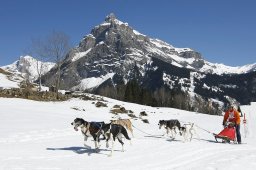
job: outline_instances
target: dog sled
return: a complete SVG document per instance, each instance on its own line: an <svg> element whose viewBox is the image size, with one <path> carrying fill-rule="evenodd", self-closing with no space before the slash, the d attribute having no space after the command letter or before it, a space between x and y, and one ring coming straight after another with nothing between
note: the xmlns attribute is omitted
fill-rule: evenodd
<svg viewBox="0 0 256 170"><path fill-rule="evenodd" d="M217 134L213 133L213 134L215 138L216 142L229 143L232 141L233 143L237 143L236 138L236 129L233 123L229 123L229 124L225 126L223 130L219 133Z"/></svg>

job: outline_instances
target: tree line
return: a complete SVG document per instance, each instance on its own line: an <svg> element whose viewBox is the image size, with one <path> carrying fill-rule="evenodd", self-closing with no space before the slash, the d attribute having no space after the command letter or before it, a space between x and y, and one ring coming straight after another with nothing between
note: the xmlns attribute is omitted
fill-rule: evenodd
<svg viewBox="0 0 256 170"><path fill-rule="evenodd" d="M130 81L125 85L116 85L115 87L110 85L106 85L93 92L95 93L104 96L120 100L127 102L130 102L145 105L156 107L170 107L184 110L193 111L209 114L216 115L220 114L222 112L218 108L219 106L213 103L207 99L199 96L195 96L192 100L190 95L186 92L182 91L178 89L170 89L165 86L163 86L153 91L149 89L144 88L134 79Z"/></svg>

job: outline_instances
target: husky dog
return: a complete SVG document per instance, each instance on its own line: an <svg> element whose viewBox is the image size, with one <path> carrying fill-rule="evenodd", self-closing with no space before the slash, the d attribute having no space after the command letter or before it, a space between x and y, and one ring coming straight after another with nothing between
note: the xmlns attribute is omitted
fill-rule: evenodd
<svg viewBox="0 0 256 170"><path fill-rule="evenodd" d="M127 129L127 130L131 132L132 136L134 137L133 133L132 124L130 120L131 119L119 119L117 120L111 120L112 125L113 124L117 124L121 125Z"/></svg>
<svg viewBox="0 0 256 170"><path fill-rule="evenodd" d="M197 135L198 136L197 132L196 134L196 129L194 123L185 123L185 124L181 126L179 130L180 130L180 135L183 136L184 140L184 142L187 141L191 141L193 136L193 135Z"/></svg>
<svg viewBox="0 0 256 170"><path fill-rule="evenodd" d="M158 126L159 124L159 129L161 129L164 125L164 128L166 129L166 133L168 136L170 130L171 132L171 138L175 139L174 138L176 137L177 131L178 133L181 126L180 123L177 119L172 119L170 120L159 120Z"/></svg>
<svg viewBox="0 0 256 170"><path fill-rule="evenodd" d="M112 141L112 145L111 152L109 156L112 156L113 151L114 147L114 144L116 137L118 140L122 145L122 153L124 150L123 144L124 146L124 144L122 140L122 136L124 136L127 140L131 140L129 136L128 135L127 130L121 125L109 123L110 124L107 124L103 125L102 129L101 130L102 132L100 133L104 134L104 135L106 139L106 145L107 149L109 146L108 142L110 138Z"/></svg>
<svg viewBox="0 0 256 170"><path fill-rule="evenodd" d="M86 142L88 138L88 137L92 136L94 140L95 144L95 150L98 151L99 147L99 137L101 133L101 128L106 124L103 122L88 122L81 118L77 118L70 124L73 125L75 130L78 131L78 128L80 128L82 133L84 136L84 144L87 148Z"/></svg>

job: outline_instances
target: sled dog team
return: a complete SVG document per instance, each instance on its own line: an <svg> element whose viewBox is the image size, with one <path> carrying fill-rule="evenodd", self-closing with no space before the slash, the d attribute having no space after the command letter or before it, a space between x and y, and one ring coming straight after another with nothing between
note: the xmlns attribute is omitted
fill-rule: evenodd
<svg viewBox="0 0 256 170"><path fill-rule="evenodd" d="M77 118L70 124L74 126L74 130L78 131L79 127L84 137L84 144L86 147L90 147L86 144L88 137L93 137L93 138L95 145L95 151L98 152L99 150L100 145L99 144L101 135L103 136L102 140L106 140L106 146L108 149L109 145L109 140L111 140L112 144L111 151L109 156L111 156L113 152L114 147L114 143L116 139L121 143L122 147L122 153L124 150L122 136L123 136L128 140L132 141L131 140L128 134L127 130L133 135L132 122L128 119L123 119L113 120L112 119L110 123L98 122L88 122L81 118ZM181 126L180 122L176 119L171 119L173 120L159 120L158 126L159 125L160 130L163 126L166 130L165 136L166 133L168 136L170 131L171 133L171 137L173 140L178 132L184 138L184 142L187 141L191 141L194 133L195 135L196 133L194 123L187 123L182 126Z"/></svg>

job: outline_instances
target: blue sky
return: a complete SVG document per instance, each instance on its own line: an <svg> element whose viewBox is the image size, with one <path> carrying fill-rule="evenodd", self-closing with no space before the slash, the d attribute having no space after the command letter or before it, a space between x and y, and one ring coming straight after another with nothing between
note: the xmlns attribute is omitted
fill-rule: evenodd
<svg viewBox="0 0 256 170"><path fill-rule="evenodd" d="M223 63L230 66L239 66L247 64L256 63L256 55L254 51L256 47L256 1L252 0L0 0L0 66L10 64L26 53L25 52L29 47L31 43L31 38L44 37L54 30L64 32L70 36L73 45L77 45L84 35L88 34L93 27L103 22L106 15L112 12L116 15L119 20L129 23L130 26L140 32L153 38L157 38L167 42L176 47L189 47L201 53L206 60L216 63Z"/></svg>

